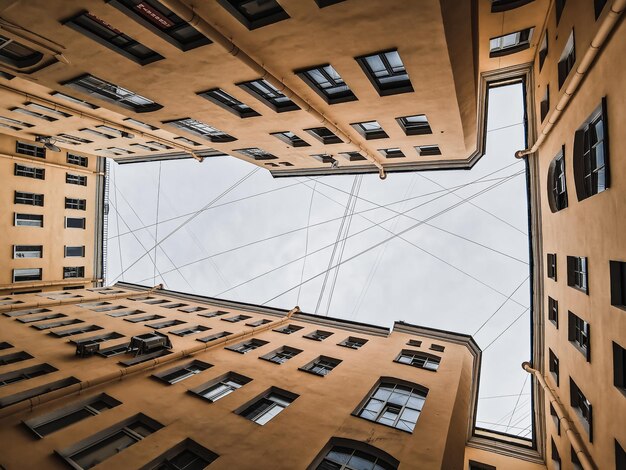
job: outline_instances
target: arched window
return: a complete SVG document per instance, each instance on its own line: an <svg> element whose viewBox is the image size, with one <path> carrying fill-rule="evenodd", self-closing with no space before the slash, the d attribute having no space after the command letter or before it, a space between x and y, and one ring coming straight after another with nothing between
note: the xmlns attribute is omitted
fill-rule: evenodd
<svg viewBox="0 0 626 470"><path fill-rule="evenodd" d="M548 172L548 199L551 211L554 213L568 207L568 200L566 184L565 167L565 158L564 160L565 147L563 146L560 152L555 156L550 165Z"/></svg>
<svg viewBox="0 0 626 470"><path fill-rule="evenodd" d="M333 437L324 448L308 468L308 470L396 470L399 465L399 461L387 453L377 448L366 443L349 439Z"/></svg>
<svg viewBox="0 0 626 470"><path fill-rule="evenodd" d="M576 132L574 140L574 156L573 163L574 175L577 197L580 201L599 193L609 188L609 154L606 98L602 98L602 103L590 116Z"/></svg>
<svg viewBox="0 0 626 470"><path fill-rule="evenodd" d="M42 60L43 54L28 47L14 40L1 35L0 36L0 61L19 69L30 67Z"/></svg>

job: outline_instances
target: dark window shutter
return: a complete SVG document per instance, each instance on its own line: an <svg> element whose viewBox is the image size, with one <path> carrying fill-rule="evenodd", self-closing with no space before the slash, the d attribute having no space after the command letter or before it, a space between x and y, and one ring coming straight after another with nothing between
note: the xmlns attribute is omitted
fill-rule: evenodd
<svg viewBox="0 0 626 470"><path fill-rule="evenodd" d="M581 201L587 197L584 187L584 165L583 161L584 145L584 131L577 130L574 137L573 158L573 165L575 186L578 200Z"/></svg>

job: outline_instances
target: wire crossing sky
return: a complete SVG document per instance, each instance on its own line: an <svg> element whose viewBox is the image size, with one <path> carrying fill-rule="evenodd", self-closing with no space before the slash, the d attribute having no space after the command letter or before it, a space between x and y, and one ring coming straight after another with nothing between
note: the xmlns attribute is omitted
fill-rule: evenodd
<svg viewBox="0 0 626 470"><path fill-rule="evenodd" d="M108 251L108 283L120 280L150 285L162 282L170 289L290 309L297 304L306 312L386 326L397 320L474 335L483 352L477 426L526 437L531 435L530 385L519 364L529 359L530 335L529 249L525 162L514 159L514 151L524 148L523 103L521 84L490 90L486 155L470 170L392 174L383 182L375 175L311 177L273 179L269 173L236 158L210 158L201 163L191 160L119 165L112 163Z"/></svg>

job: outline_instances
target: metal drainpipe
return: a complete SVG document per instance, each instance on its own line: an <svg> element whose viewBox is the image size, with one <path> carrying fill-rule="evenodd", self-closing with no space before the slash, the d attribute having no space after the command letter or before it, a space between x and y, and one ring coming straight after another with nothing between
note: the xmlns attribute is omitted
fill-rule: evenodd
<svg viewBox="0 0 626 470"><path fill-rule="evenodd" d="M522 158L537 151L540 147L558 120L572 98L597 55L626 7L626 0L615 0L611 6L610 10L605 17L585 54L582 59L573 77L560 100L550 115L546 124L542 130L540 135L531 148L515 152L515 158Z"/></svg>
<svg viewBox="0 0 626 470"><path fill-rule="evenodd" d="M323 124L328 125L332 130L346 141L358 147L365 155L379 170L380 179L386 179L386 173L381 162L363 144L361 135L352 128L344 127L331 121L321 112L300 96L258 62L241 49L214 26L197 14L193 8L188 6L179 0L160 0L162 4L171 10L223 48L230 54L238 59L260 75L293 101L305 111L309 113Z"/></svg>
<svg viewBox="0 0 626 470"><path fill-rule="evenodd" d="M87 381L83 381L15 404L0 410L0 419L25 410L32 409L39 405L69 396L75 393L80 393L98 386L123 379L127 376L166 364L185 357L189 357L201 352L256 334L281 325L290 320L293 314L301 311L297 305L283 318L267 324L258 328L251 328L230 336L222 338L210 343L203 343L186 350L182 350L168 355L157 358L103 375Z"/></svg>
<svg viewBox="0 0 626 470"><path fill-rule="evenodd" d="M558 400L553 391L547 384L542 374L537 370L533 368L529 362L524 362L521 367L527 372L534 375L547 396L557 415L561 426L561 430L564 431L584 470L595 470L595 466L591 457L587 454L579 435L573 426L565 411Z"/></svg>

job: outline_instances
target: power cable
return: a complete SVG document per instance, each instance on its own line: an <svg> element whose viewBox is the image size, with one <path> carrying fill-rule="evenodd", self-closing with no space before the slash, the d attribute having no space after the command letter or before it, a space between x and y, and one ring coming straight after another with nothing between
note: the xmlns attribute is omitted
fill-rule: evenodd
<svg viewBox="0 0 626 470"><path fill-rule="evenodd" d="M309 204L307 220L305 240L305 256L303 262L301 273L300 282L302 282L304 275L306 264L306 257L308 254L309 232L310 221L314 198L316 190L316 186L317 182L314 180L314 185L311 192L311 198ZM300 299L301 289L302 285L298 290L296 305L299 305Z"/></svg>
<svg viewBox="0 0 626 470"><path fill-rule="evenodd" d="M509 296L505 299L491 316L484 321L481 325L472 335L472 336L476 336L481 330L498 312L510 299L528 280L530 276L530 275L523 280Z"/></svg>

